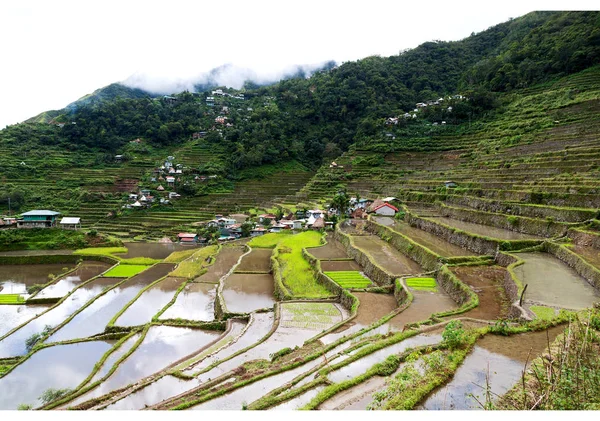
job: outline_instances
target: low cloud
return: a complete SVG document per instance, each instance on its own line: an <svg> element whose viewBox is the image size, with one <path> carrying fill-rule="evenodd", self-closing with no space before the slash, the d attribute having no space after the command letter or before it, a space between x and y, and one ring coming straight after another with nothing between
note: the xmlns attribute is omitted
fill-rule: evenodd
<svg viewBox="0 0 600 421"><path fill-rule="evenodd" d="M121 83L128 87L141 89L156 94L168 94L181 92L187 90L191 92L208 89L217 86L224 86L239 89L248 81L261 85L274 83L292 77L309 77L316 71L333 68L336 64L333 60L319 63L306 65L292 65L277 69L261 70L229 64L222 65L206 72L202 72L194 76L184 77L178 77L153 74L149 72L136 72Z"/></svg>

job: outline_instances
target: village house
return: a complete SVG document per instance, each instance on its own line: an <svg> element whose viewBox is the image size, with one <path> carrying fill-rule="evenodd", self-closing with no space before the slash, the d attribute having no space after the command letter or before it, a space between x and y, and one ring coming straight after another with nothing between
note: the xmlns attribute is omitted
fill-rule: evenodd
<svg viewBox="0 0 600 421"><path fill-rule="evenodd" d="M170 198L168 199L180 198L181 196L181 195L175 192L169 192L168 197Z"/></svg>
<svg viewBox="0 0 600 421"><path fill-rule="evenodd" d="M250 236L253 237L264 235L267 231L266 229L261 227L259 227L252 229L250 232Z"/></svg>
<svg viewBox="0 0 600 421"><path fill-rule="evenodd" d="M448 188L456 188L457 186L457 185L454 181L448 180L444 182L445 187Z"/></svg>
<svg viewBox="0 0 600 421"><path fill-rule="evenodd" d="M393 216L398 212L398 208L388 203L384 203L372 209L375 214L385 216Z"/></svg>
<svg viewBox="0 0 600 421"><path fill-rule="evenodd" d="M60 227L63 229L69 229L74 230L81 229L81 218L77 217L65 217L61 219L60 223Z"/></svg>
<svg viewBox="0 0 600 421"><path fill-rule="evenodd" d="M181 244L196 244L198 241L198 235L194 233L181 233L177 234L178 239Z"/></svg>
<svg viewBox="0 0 600 421"><path fill-rule="evenodd" d="M293 223L293 229L296 230L300 230L302 229L302 225L304 221L302 220L294 220Z"/></svg>
<svg viewBox="0 0 600 421"><path fill-rule="evenodd" d="M56 227L57 223L56 222L57 216L61 214L58 212L47 210L33 210L22 214L22 219L17 220L17 228L47 228Z"/></svg>
<svg viewBox="0 0 600 421"><path fill-rule="evenodd" d="M167 176L166 179L167 182L170 187L173 187L175 182L175 177L171 176Z"/></svg>
<svg viewBox="0 0 600 421"><path fill-rule="evenodd" d="M272 214L262 214L258 216L260 225L261 224L268 225L276 220L276 216Z"/></svg>
<svg viewBox="0 0 600 421"><path fill-rule="evenodd" d="M318 217L314 222L311 227L312 229L316 230L325 228L325 222L323 218L322 217Z"/></svg>
<svg viewBox="0 0 600 421"><path fill-rule="evenodd" d="M225 124L227 120L227 117L219 116L215 118L215 122L221 124Z"/></svg>
<svg viewBox="0 0 600 421"><path fill-rule="evenodd" d="M229 228L232 226L237 224L237 222L235 219L229 218L225 218L224 217L217 219L217 220L219 227L224 228Z"/></svg>

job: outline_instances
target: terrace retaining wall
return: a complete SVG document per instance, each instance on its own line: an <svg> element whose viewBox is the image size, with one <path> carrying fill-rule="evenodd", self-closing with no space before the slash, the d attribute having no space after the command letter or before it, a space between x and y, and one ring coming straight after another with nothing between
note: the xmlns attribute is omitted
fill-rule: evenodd
<svg viewBox="0 0 600 421"><path fill-rule="evenodd" d="M366 225L366 230L378 236L385 241L389 243L396 249L416 262L427 271L435 270L440 264L440 256L427 248L415 242L411 239L399 233L388 227L371 220L370 215Z"/></svg>
<svg viewBox="0 0 600 421"><path fill-rule="evenodd" d="M545 245L545 250L572 268L589 283L597 289L600 290L600 270L591 265L578 255L567 248L556 243L546 242Z"/></svg>
<svg viewBox="0 0 600 421"><path fill-rule="evenodd" d="M600 233L590 232L592 231L585 231L584 229L580 229L570 228L567 233L568 237L572 239L574 244L588 247L592 247L596 249L600 249Z"/></svg>
<svg viewBox="0 0 600 421"><path fill-rule="evenodd" d="M556 222L552 220L544 220L525 217L492 213L474 210L451 207L440 203L437 207L443 216L457 219L468 222L492 226L512 231L545 237L557 237L565 235L567 231L573 224L562 222Z"/></svg>
<svg viewBox="0 0 600 421"><path fill-rule="evenodd" d="M378 285L388 285L392 284L394 280L394 276L390 274L384 269L377 265L368 254L356 247L351 237L340 230L339 226L336 226L334 236L345 248L347 254L363 267L365 274Z"/></svg>

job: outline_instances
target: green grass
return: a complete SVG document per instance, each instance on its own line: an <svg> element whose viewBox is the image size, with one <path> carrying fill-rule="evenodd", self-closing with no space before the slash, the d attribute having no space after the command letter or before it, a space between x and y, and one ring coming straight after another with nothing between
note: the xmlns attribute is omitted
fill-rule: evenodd
<svg viewBox="0 0 600 421"><path fill-rule="evenodd" d="M285 232L280 233L271 233L265 234L261 236L255 237L247 243L249 246L255 248L272 248L276 247L279 242L288 237L292 233Z"/></svg>
<svg viewBox="0 0 600 421"><path fill-rule="evenodd" d="M359 271L327 271L329 272L323 272L337 283L344 288L364 288L372 285L370 280L362 275Z"/></svg>
<svg viewBox="0 0 600 421"><path fill-rule="evenodd" d="M25 301L23 297L19 294L0 294L0 304L15 304L22 303Z"/></svg>
<svg viewBox="0 0 600 421"><path fill-rule="evenodd" d="M124 247L107 247L105 248L88 248L76 250L73 254L82 255L107 256L118 260L125 265L152 265L161 261L160 259L156 259L145 257L125 258L121 258L115 254L123 254L127 253L128 249Z"/></svg>
<svg viewBox="0 0 600 421"><path fill-rule="evenodd" d="M435 278L407 278L405 281L407 286L415 290L437 292L437 284Z"/></svg>
<svg viewBox="0 0 600 421"><path fill-rule="evenodd" d="M194 254L186 260L182 261L174 271L170 273L170 276L179 277L183 277L189 279L193 279L201 275L204 269L208 264L206 258L217 253L218 246L214 245L201 248L200 250L196 249Z"/></svg>
<svg viewBox="0 0 600 421"><path fill-rule="evenodd" d="M119 265L112 269L103 276L106 277L114 277L119 278L124 277L126 278L131 277L141 272L150 267L151 266L145 265Z"/></svg>
<svg viewBox="0 0 600 421"><path fill-rule="evenodd" d="M164 260L165 263L179 263L193 255L194 253L198 251L198 249L194 248L191 249L173 252L168 256Z"/></svg>
<svg viewBox="0 0 600 421"><path fill-rule="evenodd" d="M542 306L531 306L530 308L534 313L538 319L548 320L554 318L555 314L555 310L553 308Z"/></svg>
<svg viewBox="0 0 600 421"><path fill-rule="evenodd" d="M305 260L302 254L302 248L320 246L322 234L314 231L307 231L296 235L287 235L277 246L277 250L279 254L277 258L280 264L282 280L294 296L310 298L314 298L325 297L330 295L329 291L323 286L317 283L313 269L307 260Z"/></svg>
<svg viewBox="0 0 600 421"><path fill-rule="evenodd" d="M127 253L128 249L124 247L108 247L104 248L87 248L76 250L72 253L78 255L82 254L85 255L106 256L118 258L112 254L119 253Z"/></svg>

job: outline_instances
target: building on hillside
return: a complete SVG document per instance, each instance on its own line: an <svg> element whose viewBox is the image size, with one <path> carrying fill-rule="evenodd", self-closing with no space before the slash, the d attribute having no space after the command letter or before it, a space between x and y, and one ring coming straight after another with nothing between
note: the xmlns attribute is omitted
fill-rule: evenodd
<svg viewBox="0 0 600 421"><path fill-rule="evenodd" d="M383 203L373 209L373 212L378 215L387 216L393 216L398 212L398 208L388 203Z"/></svg>
<svg viewBox="0 0 600 421"><path fill-rule="evenodd" d="M276 220L276 216L272 214L262 214L258 216L260 225L261 224L270 224L270 223L275 221Z"/></svg>
<svg viewBox="0 0 600 421"><path fill-rule="evenodd" d="M163 191L165 190L163 186L161 185L159 185L156 190L159 191Z"/></svg>
<svg viewBox="0 0 600 421"><path fill-rule="evenodd" d="M264 235L267 231L266 229L261 227L257 227L257 228L252 229L250 233L250 236L253 237Z"/></svg>
<svg viewBox="0 0 600 421"><path fill-rule="evenodd" d="M325 228L325 222L323 218L322 217L318 217L314 222L311 227L312 229L316 230Z"/></svg>
<svg viewBox="0 0 600 421"><path fill-rule="evenodd" d="M181 195L175 192L169 192L168 196L170 200L171 199L180 198L181 196Z"/></svg>
<svg viewBox="0 0 600 421"><path fill-rule="evenodd" d="M303 220L294 220L293 223L293 228L294 230L298 230L302 229L302 226Z"/></svg>
<svg viewBox="0 0 600 421"><path fill-rule="evenodd" d="M180 243L183 244L196 244L198 241L198 235L194 233L179 233L177 236Z"/></svg>
<svg viewBox="0 0 600 421"><path fill-rule="evenodd" d="M356 208L367 209L373 202L373 200L369 199L365 199L363 198L358 201L356 205Z"/></svg>
<svg viewBox="0 0 600 421"><path fill-rule="evenodd" d="M57 216L61 214L58 212L47 210L33 210L22 214L22 219L17 220L17 228L47 228L56 227L57 223Z"/></svg>
<svg viewBox="0 0 600 421"><path fill-rule="evenodd" d="M457 186L457 185L454 181L448 180L444 182L445 187L448 188L456 188Z"/></svg>
<svg viewBox="0 0 600 421"><path fill-rule="evenodd" d="M167 176L166 179L167 182L170 187L173 187L175 183L175 177L171 176Z"/></svg>
<svg viewBox="0 0 600 421"><path fill-rule="evenodd" d="M81 229L81 218L77 217L65 217L61 219L60 223L60 227L63 229L69 229L74 230Z"/></svg>

